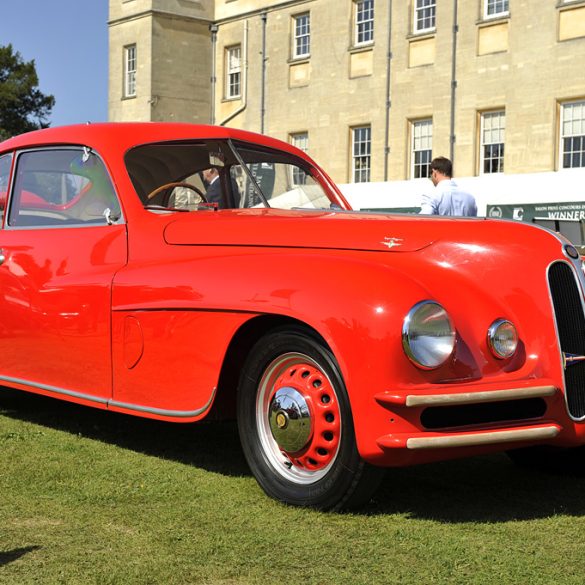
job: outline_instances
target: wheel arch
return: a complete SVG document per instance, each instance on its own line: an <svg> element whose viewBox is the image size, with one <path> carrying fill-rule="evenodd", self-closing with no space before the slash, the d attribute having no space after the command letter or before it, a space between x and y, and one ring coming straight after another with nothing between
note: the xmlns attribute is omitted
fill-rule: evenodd
<svg viewBox="0 0 585 585"><path fill-rule="evenodd" d="M280 329L296 330L309 336L321 343L331 352L330 346L321 334L315 329L303 321L288 316L273 314L266 314L257 316L245 322L234 334L225 353L220 372L216 396L208 418L217 419L235 418L237 389L240 373L252 348L258 340L271 332Z"/></svg>

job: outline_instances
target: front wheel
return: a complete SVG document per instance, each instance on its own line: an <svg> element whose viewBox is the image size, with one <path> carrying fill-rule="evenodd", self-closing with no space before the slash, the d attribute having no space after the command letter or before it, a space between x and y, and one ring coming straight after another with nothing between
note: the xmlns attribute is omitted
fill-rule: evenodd
<svg viewBox="0 0 585 585"><path fill-rule="evenodd" d="M365 503L376 489L383 471L367 464L361 459L357 450L349 400L336 361L328 349L311 337L297 330L286 330L267 335L254 346L242 372L238 392L238 427L243 450L252 472L261 486L268 495L288 504L315 507L323 510L349 508Z"/></svg>

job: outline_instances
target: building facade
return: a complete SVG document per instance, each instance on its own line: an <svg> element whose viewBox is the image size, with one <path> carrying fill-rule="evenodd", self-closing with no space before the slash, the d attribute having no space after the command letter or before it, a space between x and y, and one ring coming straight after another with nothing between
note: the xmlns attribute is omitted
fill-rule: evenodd
<svg viewBox="0 0 585 585"><path fill-rule="evenodd" d="M338 183L412 179L427 176L431 157L442 155L452 158L457 176L509 173L532 173L585 167L585 0L110 0L110 69L109 114L110 120L175 121L222 124L268 134L298 145L321 163Z"/></svg>

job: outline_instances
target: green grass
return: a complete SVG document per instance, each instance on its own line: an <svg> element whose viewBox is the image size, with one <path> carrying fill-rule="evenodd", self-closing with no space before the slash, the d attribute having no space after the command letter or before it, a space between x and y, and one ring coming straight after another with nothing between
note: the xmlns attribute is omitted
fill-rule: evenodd
<svg viewBox="0 0 585 585"><path fill-rule="evenodd" d="M265 497L244 463L234 424L171 425L112 414L2 389L0 393L0 581L1 585L54 584L249 584L254 583L363 584L541 584L583 584L582 560L585 556L585 479L555 477L517 469L502 455L390 471L374 501L358 514L328 514L286 507Z"/></svg>

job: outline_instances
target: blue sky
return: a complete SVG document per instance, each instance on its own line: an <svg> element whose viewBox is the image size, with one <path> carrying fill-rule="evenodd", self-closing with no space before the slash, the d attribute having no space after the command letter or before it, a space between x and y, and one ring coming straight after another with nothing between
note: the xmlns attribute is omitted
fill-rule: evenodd
<svg viewBox="0 0 585 585"><path fill-rule="evenodd" d="M49 120L52 126L78 123L107 121L108 77L108 0L4 0L0 9L0 45L12 44L15 51L19 52L25 61L34 60L39 78L39 88L43 93L54 95L56 102Z"/></svg>

